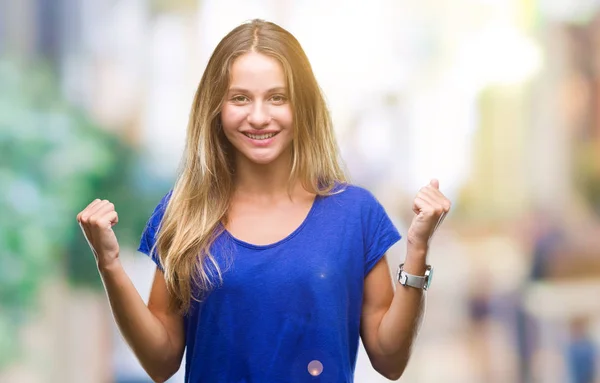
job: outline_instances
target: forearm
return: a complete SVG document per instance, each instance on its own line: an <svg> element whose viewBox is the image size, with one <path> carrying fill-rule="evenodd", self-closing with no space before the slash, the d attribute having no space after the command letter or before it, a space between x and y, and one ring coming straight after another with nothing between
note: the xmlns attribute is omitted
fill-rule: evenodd
<svg viewBox="0 0 600 383"><path fill-rule="evenodd" d="M162 323L148 308L119 261L118 263L109 267L99 267L100 274L106 290L114 318L122 335L148 374L157 381L164 381L179 368L179 359L169 339L168 331Z"/></svg>
<svg viewBox="0 0 600 383"><path fill-rule="evenodd" d="M396 280L395 294L390 307L381 320L378 333L378 340L381 352L381 364L393 366L397 369L404 370L410 356L413 344L422 320L425 304L425 296L422 289L400 285ZM404 270L409 274L424 275L426 268L426 259L427 249L411 247L409 246L404 266Z"/></svg>

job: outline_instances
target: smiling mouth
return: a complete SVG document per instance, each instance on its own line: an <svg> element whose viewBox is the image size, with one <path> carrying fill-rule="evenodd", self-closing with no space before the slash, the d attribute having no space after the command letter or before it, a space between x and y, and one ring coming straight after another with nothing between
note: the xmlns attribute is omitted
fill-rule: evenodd
<svg viewBox="0 0 600 383"><path fill-rule="evenodd" d="M259 134L252 134L244 132L243 134L250 138L254 140L265 140L273 137L279 133L277 132L273 133Z"/></svg>

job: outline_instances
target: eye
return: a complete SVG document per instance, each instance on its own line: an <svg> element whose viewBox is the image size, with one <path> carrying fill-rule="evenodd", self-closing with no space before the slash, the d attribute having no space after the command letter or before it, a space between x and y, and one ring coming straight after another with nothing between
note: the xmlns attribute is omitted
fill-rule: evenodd
<svg viewBox="0 0 600 383"><path fill-rule="evenodd" d="M288 101L287 100L287 99L284 95L278 94L271 96L271 101L276 104L282 104Z"/></svg>
<svg viewBox="0 0 600 383"><path fill-rule="evenodd" d="M249 101L248 97L247 97L243 95L236 95L231 98L231 102L232 101L239 104L245 103Z"/></svg>

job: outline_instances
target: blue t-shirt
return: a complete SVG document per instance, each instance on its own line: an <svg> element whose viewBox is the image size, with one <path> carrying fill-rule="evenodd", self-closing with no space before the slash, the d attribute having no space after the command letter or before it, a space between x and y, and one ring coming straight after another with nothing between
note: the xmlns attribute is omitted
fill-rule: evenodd
<svg viewBox="0 0 600 383"><path fill-rule="evenodd" d="M184 317L186 340L186 382L200 383L257 383L352 382L359 343L359 330L365 277L390 247L401 238L382 206L370 192L358 186L347 185L344 191L327 197L317 197L303 223L287 237L271 245L259 246L238 240L225 230L215 241L210 250L223 271L223 283L214 288L201 303L193 301L189 313ZM142 236L139 251L149 255L170 194L166 194L154 211ZM152 258L160 268L160 261L152 253Z"/></svg>

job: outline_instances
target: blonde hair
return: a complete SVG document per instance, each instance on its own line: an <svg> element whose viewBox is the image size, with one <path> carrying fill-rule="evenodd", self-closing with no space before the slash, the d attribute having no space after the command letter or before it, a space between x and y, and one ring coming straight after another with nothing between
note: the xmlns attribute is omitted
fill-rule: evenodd
<svg viewBox="0 0 600 383"><path fill-rule="evenodd" d="M306 190L321 195L331 194L336 186L347 181L343 171L328 109L309 62L301 46L292 34L275 24L259 20L254 20L235 28L220 41L210 58L195 95L189 121L185 149L182 160L182 167L160 226L154 250L158 251L168 289L183 312L188 312L192 299L199 300L221 279L221 271L217 262L210 252L211 245L222 232L234 188L233 173L233 150L220 127L220 111L229 86L230 69L235 59L248 52L257 52L277 59L283 67L293 113L294 128L290 182L300 181Z"/></svg>

